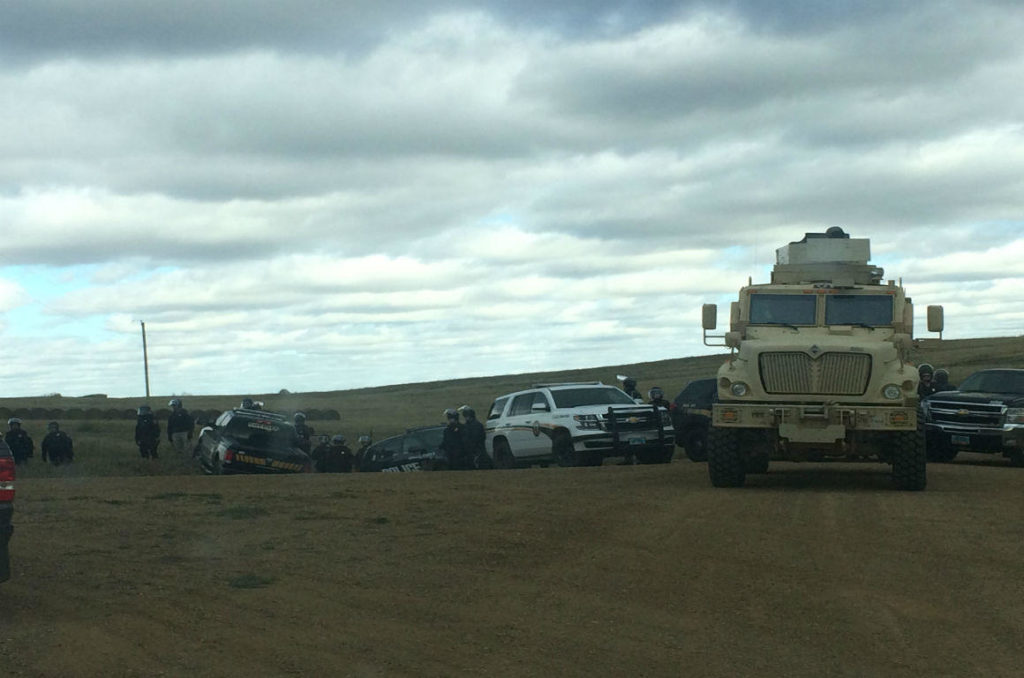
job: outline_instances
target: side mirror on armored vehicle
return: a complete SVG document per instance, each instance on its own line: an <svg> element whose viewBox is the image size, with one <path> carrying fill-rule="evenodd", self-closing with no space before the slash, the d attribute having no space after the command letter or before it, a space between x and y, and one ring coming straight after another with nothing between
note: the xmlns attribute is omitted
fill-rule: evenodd
<svg viewBox="0 0 1024 678"><path fill-rule="evenodd" d="M927 327L929 332L933 332L942 333L944 328L944 311L942 305L929 305L927 308Z"/></svg>
<svg viewBox="0 0 1024 678"><path fill-rule="evenodd" d="M715 330L717 326L717 304L704 304L702 307L702 326L704 330Z"/></svg>

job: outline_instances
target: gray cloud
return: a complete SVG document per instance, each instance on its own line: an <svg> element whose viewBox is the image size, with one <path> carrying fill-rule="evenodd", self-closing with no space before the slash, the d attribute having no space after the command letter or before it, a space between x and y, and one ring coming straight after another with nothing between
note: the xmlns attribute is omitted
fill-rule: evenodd
<svg viewBox="0 0 1024 678"><path fill-rule="evenodd" d="M153 330L153 361L167 390L200 392L323 389L451 376L453 352L460 356L460 376L629 362L701 353L698 310L703 300L725 305L749 276L765 281L775 248L832 224L871 240L877 263L906 281L919 306L945 302L952 334L1021 333L1024 321L1013 309L1021 279L1024 95L1009 85L1024 78L1023 11L1012 3L709 3L705 2L433 3L196 3L187 7L156 2L22 3L0 10L0 126L0 224L6 237L0 255L3 351L48 356L3 378L19 389L139 392L134 353L140 318Z"/></svg>

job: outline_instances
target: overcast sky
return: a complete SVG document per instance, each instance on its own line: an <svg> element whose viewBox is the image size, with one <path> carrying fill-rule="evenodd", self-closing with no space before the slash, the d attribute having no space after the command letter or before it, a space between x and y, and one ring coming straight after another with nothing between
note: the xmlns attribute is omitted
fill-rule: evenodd
<svg viewBox="0 0 1024 678"><path fill-rule="evenodd" d="M1008 0L921 2L544 2L248 0L7 0L0 9L0 396L145 393L139 321L146 321L153 394L309 391L654 360L711 353L701 342L700 304L727 304L749 275L766 283L776 247L834 224L872 242L873 261L904 282L915 301L920 336L926 304L945 304L948 338L1024 334L1024 7Z"/></svg>

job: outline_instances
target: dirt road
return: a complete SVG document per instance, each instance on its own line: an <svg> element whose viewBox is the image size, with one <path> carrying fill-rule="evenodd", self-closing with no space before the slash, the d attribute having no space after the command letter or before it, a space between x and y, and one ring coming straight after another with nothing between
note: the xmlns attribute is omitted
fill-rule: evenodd
<svg viewBox="0 0 1024 678"><path fill-rule="evenodd" d="M308 475L285 477L175 477L39 479L18 482L13 580L0 587L0 674L7 676L485 676L740 676L1019 676L1024 668L1024 472L966 454L966 461L930 467L929 489L921 494L893 492L882 465L779 464L741 490L710 489L704 466L678 460L671 465L429 474Z"/></svg>

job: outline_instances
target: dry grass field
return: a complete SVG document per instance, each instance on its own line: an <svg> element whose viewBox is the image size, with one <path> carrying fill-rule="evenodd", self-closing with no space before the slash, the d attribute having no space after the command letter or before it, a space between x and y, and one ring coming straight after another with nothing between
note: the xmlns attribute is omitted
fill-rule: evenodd
<svg viewBox="0 0 1024 678"><path fill-rule="evenodd" d="M668 466L615 466L454 473L204 477L166 446L159 462L137 459L129 421L68 420L79 457L72 467L44 467L37 459L18 473L12 580L0 586L0 676L742 676L1019 676L1024 665L1024 472L986 455L963 454L952 464L930 465L927 492L894 492L883 464L777 464L739 490L711 489L705 466L678 458ZM316 428L355 436L372 428L378 438L411 425L436 422L442 407L470 402L482 410L496 396L536 381L601 379L612 384L617 371L637 376L643 389L657 382L672 395L690 379L712 374L721 356L539 375L518 375L331 393L261 396L269 409L337 408L342 421L314 421ZM949 368L956 382L978 367L1024 366L1024 338L922 343L915 358ZM0 406L85 407L95 399L60 398L34 402L4 399ZM239 397L186 397L191 407L230 407ZM136 399L104 399L104 407L133 407ZM42 421L26 424L39 442Z"/></svg>

